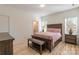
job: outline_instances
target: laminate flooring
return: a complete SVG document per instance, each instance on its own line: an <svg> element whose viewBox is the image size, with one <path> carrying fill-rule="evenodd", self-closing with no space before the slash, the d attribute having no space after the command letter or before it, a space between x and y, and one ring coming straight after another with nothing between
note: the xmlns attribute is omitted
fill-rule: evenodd
<svg viewBox="0 0 79 59"><path fill-rule="evenodd" d="M51 54L48 49L47 51L47 49L43 51L42 55L79 55L79 45L76 45L63 42L61 42L53 49L52 50ZM40 55L38 52L31 48L27 46L27 42L21 42L20 44L14 45L13 52L14 55Z"/></svg>

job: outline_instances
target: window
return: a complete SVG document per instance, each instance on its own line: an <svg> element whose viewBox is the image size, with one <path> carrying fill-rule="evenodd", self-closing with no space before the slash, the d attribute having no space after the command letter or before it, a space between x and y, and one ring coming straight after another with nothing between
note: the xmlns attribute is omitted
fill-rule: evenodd
<svg viewBox="0 0 79 59"><path fill-rule="evenodd" d="M47 27L47 22L44 16L43 18L42 16L41 21L42 32L45 32Z"/></svg>
<svg viewBox="0 0 79 59"><path fill-rule="evenodd" d="M65 33L68 34L71 32L73 33L71 34L77 34L77 17L69 17L65 19Z"/></svg>

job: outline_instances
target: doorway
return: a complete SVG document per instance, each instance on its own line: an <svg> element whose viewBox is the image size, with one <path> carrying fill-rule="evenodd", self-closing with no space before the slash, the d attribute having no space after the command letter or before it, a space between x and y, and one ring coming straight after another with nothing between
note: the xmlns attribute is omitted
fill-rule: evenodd
<svg viewBox="0 0 79 59"><path fill-rule="evenodd" d="M33 20L33 25L32 23L33 27L33 34L37 32L38 32L38 21L37 20Z"/></svg>

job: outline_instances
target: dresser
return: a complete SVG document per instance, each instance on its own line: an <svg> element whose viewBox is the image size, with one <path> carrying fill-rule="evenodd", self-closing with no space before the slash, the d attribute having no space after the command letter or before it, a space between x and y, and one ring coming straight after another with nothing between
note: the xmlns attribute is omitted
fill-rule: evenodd
<svg viewBox="0 0 79 59"><path fill-rule="evenodd" d="M0 33L0 55L12 55L13 53L13 41L14 39L10 34L6 33Z"/></svg>
<svg viewBox="0 0 79 59"><path fill-rule="evenodd" d="M65 42L74 44L78 44L76 43L77 39L77 35L75 35L65 34Z"/></svg>

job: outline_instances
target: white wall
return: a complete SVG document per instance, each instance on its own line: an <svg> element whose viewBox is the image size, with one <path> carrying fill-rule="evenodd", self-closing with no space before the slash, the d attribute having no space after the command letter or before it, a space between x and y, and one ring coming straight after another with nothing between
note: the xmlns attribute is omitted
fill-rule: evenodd
<svg viewBox="0 0 79 59"><path fill-rule="evenodd" d="M73 16L77 16L78 18L78 22L79 20L79 8L75 8L75 9L65 11L56 13L54 14L50 14L46 16L45 16L47 21L49 21L46 23L51 24L52 24L56 23L54 24L58 23L62 23L63 24L62 28L63 26L63 42L64 40L64 36L65 26L64 22L65 24L65 18L68 17ZM79 25L78 26L78 35L79 33ZM79 39L77 42L79 43ZM77 23L79 24L79 22ZM79 35L78 36L79 38Z"/></svg>
<svg viewBox="0 0 79 59"><path fill-rule="evenodd" d="M3 32L9 32L9 24L8 26L9 23L8 16L2 15L0 15L0 33Z"/></svg>
<svg viewBox="0 0 79 59"><path fill-rule="evenodd" d="M32 18L32 14L29 13L19 9L13 8L11 7L0 5L0 15L6 15L6 16L9 16L9 22L10 22L10 33L15 38L14 42L18 43L18 42L21 42L27 39L27 38L30 37L30 35L32 34L32 20L33 18ZM17 42L18 41L18 42Z"/></svg>

